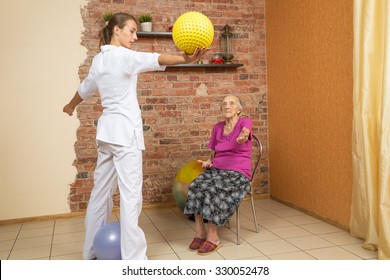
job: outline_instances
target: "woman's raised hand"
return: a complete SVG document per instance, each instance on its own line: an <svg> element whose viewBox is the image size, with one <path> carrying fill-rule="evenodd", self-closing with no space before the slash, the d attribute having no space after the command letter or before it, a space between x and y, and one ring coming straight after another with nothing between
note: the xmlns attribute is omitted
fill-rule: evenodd
<svg viewBox="0 0 390 280"><path fill-rule="evenodd" d="M185 63L191 63L203 58L203 56L211 49L207 48L203 48L205 47L199 48L200 47L196 48L193 54L191 55L185 54L184 52L182 53L185 60Z"/></svg>
<svg viewBox="0 0 390 280"><path fill-rule="evenodd" d="M245 127L244 127L240 133L240 134L236 140L237 143L242 144L246 142L248 140L250 131Z"/></svg>

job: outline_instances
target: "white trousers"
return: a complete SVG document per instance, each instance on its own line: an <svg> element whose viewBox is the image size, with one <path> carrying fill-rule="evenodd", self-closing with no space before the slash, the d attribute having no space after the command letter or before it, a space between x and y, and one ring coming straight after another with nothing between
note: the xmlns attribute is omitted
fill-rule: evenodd
<svg viewBox="0 0 390 280"><path fill-rule="evenodd" d="M147 259L146 254L147 245L144 233L138 225L138 220L142 207L142 150L138 149L135 144L133 147L126 147L99 141L98 142L98 154L97 165L94 174L94 186L92 191L87 209L85 221L86 235L83 252L83 259L91 259L96 258L93 249L93 241L96 234L102 226L107 223L113 208L113 202L112 198L118 184L120 194L120 217L121 239L121 249L122 259L127 260L143 260Z"/></svg>

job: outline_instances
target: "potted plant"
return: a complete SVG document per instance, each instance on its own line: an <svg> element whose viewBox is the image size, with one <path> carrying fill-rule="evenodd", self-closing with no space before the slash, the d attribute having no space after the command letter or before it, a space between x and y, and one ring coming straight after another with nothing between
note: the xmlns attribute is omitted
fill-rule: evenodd
<svg viewBox="0 0 390 280"><path fill-rule="evenodd" d="M138 18L139 21L141 25L141 29L142 31L151 32L152 30L152 16L149 14L141 14Z"/></svg>
<svg viewBox="0 0 390 280"><path fill-rule="evenodd" d="M113 15L113 13L111 12L106 12L108 13L104 13L102 16L106 24L106 26Z"/></svg>

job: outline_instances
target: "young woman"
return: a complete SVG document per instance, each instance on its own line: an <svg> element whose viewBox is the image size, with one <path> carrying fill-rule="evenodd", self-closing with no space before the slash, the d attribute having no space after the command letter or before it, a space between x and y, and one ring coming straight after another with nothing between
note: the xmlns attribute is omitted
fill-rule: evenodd
<svg viewBox="0 0 390 280"><path fill-rule="evenodd" d="M99 118L96 137L98 146L98 156L96 168L94 174L94 187L91 194L85 220L86 235L83 253L83 259L95 259L93 244L94 237L101 227L107 222L113 207L112 197L118 184L120 193L121 259L146 260L146 242L144 234L138 224L138 220L142 205L142 152L145 148L144 143L141 113L137 98L137 74L148 71L164 70L166 65L191 63L201 58L208 50L203 48L197 49L193 55L170 55L132 51L131 46L137 41L137 22L134 17L126 13L115 13L100 33L101 52L94 57L87 77L81 84L71 101L63 107L63 112L72 115L77 105L98 91L100 95L103 111L102 116Z"/></svg>

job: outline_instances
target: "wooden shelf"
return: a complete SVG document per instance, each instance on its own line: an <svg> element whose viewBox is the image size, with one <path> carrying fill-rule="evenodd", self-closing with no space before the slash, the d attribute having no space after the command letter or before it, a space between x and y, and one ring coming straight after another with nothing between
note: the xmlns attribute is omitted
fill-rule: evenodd
<svg viewBox="0 0 390 280"><path fill-rule="evenodd" d="M137 36L140 37L161 37L172 38L172 32L149 32L139 31L138 33L137 31Z"/></svg>
<svg viewBox="0 0 390 280"><path fill-rule="evenodd" d="M181 64L177 65L167 66L167 68L210 68L214 69L219 68L238 68L244 66L243 64ZM136 33L138 37L153 37L168 38L172 38L172 32L148 32L140 31Z"/></svg>
<svg viewBox="0 0 390 280"><path fill-rule="evenodd" d="M175 65L167 66L167 68L238 68L244 66L243 64L177 64L179 65Z"/></svg>

